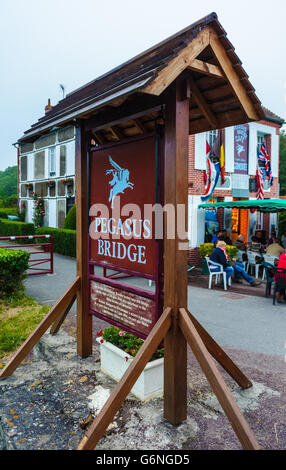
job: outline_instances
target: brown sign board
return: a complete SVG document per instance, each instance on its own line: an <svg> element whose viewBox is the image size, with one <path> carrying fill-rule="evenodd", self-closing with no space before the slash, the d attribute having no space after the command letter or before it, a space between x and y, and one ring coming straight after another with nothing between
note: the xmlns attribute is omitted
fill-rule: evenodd
<svg viewBox="0 0 286 470"><path fill-rule="evenodd" d="M155 215L152 208L156 202L157 166L156 144L155 135L137 139L130 142L107 146L92 148L90 154L90 176L89 191L90 195L89 246L89 287L90 291L89 298L90 312L112 324L143 337L147 337L158 317L158 244L155 239L154 226ZM129 282L118 280L118 276L134 276L144 278L143 287L136 287ZM148 279L154 281L155 291L148 290ZM102 275L98 273L98 268L102 268ZM107 270L112 270L112 274L107 275Z"/></svg>

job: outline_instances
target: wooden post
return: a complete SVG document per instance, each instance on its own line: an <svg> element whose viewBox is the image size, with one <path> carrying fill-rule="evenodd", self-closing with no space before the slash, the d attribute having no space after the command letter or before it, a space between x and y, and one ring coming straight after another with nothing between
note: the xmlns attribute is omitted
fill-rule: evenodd
<svg viewBox="0 0 286 470"><path fill-rule="evenodd" d="M81 282L81 286L77 296L77 352L82 357L87 357L92 354L92 318L88 313L88 203L87 190L89 182L87 180L88 169L87 166L87 143L82 123L79 121L76 130L76 144L75 161L76 183L76 209L77 213L76 222L76 248L77 274L80 278Z"/></svg>
<svg viewBox="0 0 286 470"><path fill-rule="evenodd" d="M165 137L165 205L170 204L174 206L176 215L175 219L176 231L174 239L168 239L165 222L164 249L164 305L172 308L173 314L172 326L165 337L164 346L165 350L164 357L164 416L172 425L177 425L186 419L187 413L187 343L179 327L178 320L179 308L185 306L187 309L187 251L179 250L179 243L183 241L178 239L177 226L178 215L177 204L185 204L185 224L187 220L188 192L188 147L189 125L189 98L187 82L181 79L176 81L170 92L169 98L166 104Z"/></svg>

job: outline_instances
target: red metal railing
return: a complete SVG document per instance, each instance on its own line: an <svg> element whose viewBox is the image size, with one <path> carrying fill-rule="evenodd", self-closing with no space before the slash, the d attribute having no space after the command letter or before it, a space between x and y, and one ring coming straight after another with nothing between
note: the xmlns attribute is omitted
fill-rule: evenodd
<svg viewBox="0 0 286 470"><path fill-rule="evenodd" d="M28 236L14 236L0 237L0 244L0 248L19 249L24 249L29 252L30 256L29 261L29 267L26 273L27 275L48 274L53 274L53 237L50 235L30 235ZM2 245L1 241L8 240L12 242L20 239L30 240L37 239L42 239L49 240L49 242L43 243L14 244ZM49 265L44 267L37 267L43 265ZM37 246L39 249L35 251L31 251L36 249ZM46 257L41 257L44 255Z"/></svg>

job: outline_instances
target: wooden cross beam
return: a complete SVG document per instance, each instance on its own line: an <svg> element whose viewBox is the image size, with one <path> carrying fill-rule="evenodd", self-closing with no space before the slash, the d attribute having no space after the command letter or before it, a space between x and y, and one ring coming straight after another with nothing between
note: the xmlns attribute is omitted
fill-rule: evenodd
<svg viewBox="0 0 286 470"><path fill-rule="evenodd" d="M191 87L192 95L198 106L206 118L212 128L217 129L218 127L217 119L207 103L201 92L193 79L190 76L190 83Z"/></svg>
<svg viewBox="0 0 286 470"><path fill-rule="evenodd" d="M176 57L174 57L152 82L152 83L142 90L146 93L149 93L155 95L159 95L186 69L209 44L209 26L207 26L197 34L196 38L190 41L190 42L185 48L180 51Z"/></svg>
<svg viewBox="0 0 286 470"><path fill-rule="evenodd" d="M216 65L201 61L202 60L194 59L190 64L187 69L197 72L207 75L212 76L219 78L225 78L225 77L220 67Z"/></svg>

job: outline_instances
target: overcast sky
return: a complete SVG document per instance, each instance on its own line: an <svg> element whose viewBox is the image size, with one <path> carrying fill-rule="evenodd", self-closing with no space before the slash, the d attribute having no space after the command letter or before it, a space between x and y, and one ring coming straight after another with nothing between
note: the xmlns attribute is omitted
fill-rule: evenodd
<svg viewBox="0 0 286 470"><path fill-rule="evenodd" d="M68 93L182 29L215 10L246 71L262 104L286 120L286 35L285 31L286 13L286 0L241 0L237 2L229 0L136 0L0 0L0 134L0 171L16 163L16 150L13 145L33 123L43 115L49 97L54 105L63 97L59 85L64 84Z"/></svg>

